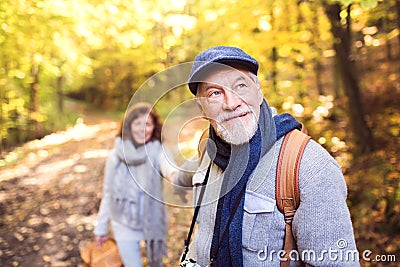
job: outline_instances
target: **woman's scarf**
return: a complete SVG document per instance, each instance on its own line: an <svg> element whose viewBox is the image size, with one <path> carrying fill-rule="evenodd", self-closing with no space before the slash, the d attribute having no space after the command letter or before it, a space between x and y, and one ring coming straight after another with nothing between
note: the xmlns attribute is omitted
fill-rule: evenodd
<svg viewBox="0 0 400 267"><path fill-rule="evenodd" d="M210 127L210 138L207 144L207 153L210 155L216 155L213 161L215 164L225 171L217 207L217 211L210 253L210 257L213 262L213 266L230 266L239 267L243 266L242 241L242 223L243 219L245 194L241 194L251 174L258 164L259 160L268 152L276 141L278 139L294 128L300 128L300 124L291 115L287 114L278 115L273 117L271 110L264 99L260 109L260 116L258 124L258 128L255 134L248 143L238 146L228 144L218 137L212 127ZM229 229L225 231L231 212L236 212L229 226ZM236 211L234 211L236 202L240 198Z"/></svg>
<svg viewBox="0 0 400 267"><path fill-rule="evenodd" d="M161 262L162 256L166 256L166 234L168 222L166 208L163 202L163 197L162 178L160 173L159 156L162 150L162 147L159 141L152 141L136 147L130 139L123 140L119 139L119 145L116 141L115 149L118 158L127 164L130 170L131 180L139 187L143 194L143 217L141 218L143 223L143 232L147 247L147 256L150 262ZM139 177L134 177L137 172ZM133 170L136 169L134 173Z"/></svg>

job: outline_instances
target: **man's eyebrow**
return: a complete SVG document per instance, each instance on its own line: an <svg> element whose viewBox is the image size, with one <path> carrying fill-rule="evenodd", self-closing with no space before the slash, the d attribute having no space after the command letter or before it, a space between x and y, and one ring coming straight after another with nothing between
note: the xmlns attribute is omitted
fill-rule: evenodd
<svg viewBox="0 0 400 267"><path fill-rule="evenodd" d="M205 91L212 88L221 88L225 86L219 85L221 84L210 82L203 82L199 85L199 89L200 89ZM246 76L242 74L240 76L235 79L232 83L232 85L240 81L244 81L247 82L251 79Z"/></svg>
<svg viewBox="0 0 400 267"><path fill-rule="evenodd" d="M242 75L238 77L234 80L235 81L231 83L234 84L238 82L239 81L246 81L247 83L248 79L243 75Z"/></svg>
<svg viewBox="0 0 400 267"><path fill-rule="evenodd" d="M205 90L209 90L207 89L214 88L223 87L223 86L217 83L206 82L202 82L200 86L200 89Z"/></svg>

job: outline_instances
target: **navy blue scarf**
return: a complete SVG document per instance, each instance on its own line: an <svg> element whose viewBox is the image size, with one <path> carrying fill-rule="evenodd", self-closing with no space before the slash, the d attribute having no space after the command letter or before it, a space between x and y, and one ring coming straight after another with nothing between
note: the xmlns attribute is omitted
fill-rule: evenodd
<svg viewBox="0 0 400 267"><path fill-rule="evenodd" d="M291 130L296 128L300 129L301 125L290 114L283 114L272 117L271 110L264 99L261 108L258 128L256 133L247 144L237 146L228 144L218 137L212 127L210 127L210 138L214 143L217 150L216 153L212 153L212 145L207 142L207 151L209 155L215 154L214 163L225 171L219 198L211 247L210 256L213 262L213 266L226 266L239 267L243 266L242 241L242 226L245 194L240 194L247 182L251 174L256 167L261 157L266 154L277 140ZM233 218L229 226L229 230L225 231L230 215L234 209L235 203L240 196L240 201Z"/></svg>

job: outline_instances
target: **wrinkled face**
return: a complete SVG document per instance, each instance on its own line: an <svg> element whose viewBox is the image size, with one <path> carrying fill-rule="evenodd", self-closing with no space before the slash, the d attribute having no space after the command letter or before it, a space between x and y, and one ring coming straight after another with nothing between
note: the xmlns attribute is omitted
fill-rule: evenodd
<svg viewBox="0 0 400 267"><path fill-rule="evenodd" d="M203 113L219 136L228 143L235 145L243 144L249 141L253 136L257 129L261 103L263 99L258 80L256 76L252 77L250 73L246 70L229 68L225 68L214 72L209 75L199 84L197 98Z"/></svg>
<svg viewBox="0 0 400 267"><path fill-rule="evenodd" d="M154 127L154 122L152 116L149 116L149 114L142 114L144 115L140 115L134 120L133 120L130 127L133 140L138 144L144 144L150 140L153 134L155 126Z"/></svg>

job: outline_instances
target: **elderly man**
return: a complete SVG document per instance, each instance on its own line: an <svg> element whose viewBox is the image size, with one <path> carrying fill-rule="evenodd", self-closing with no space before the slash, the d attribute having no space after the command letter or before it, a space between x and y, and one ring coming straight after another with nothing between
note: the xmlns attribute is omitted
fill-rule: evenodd
<svg viewBox="0 0 400 267"><path fill-rule="evenodd" d="M258 62L238 47L216 46L201 52L195 59L188 82L190 91L195 95L201 111L210 124L206 152L195 175L180 174L175 179L175 183L185 186L206 185L196 187L195 196L203 195L197 219L198 227L193 241L190 246L187 257L201 266L279 266L282 259L282 252L285 233L285 223L283 214L278 211L275 198L275 180L277 161L283 137L286 133L302 126L289 114L277 115L275 111L269 107L263 96L257 75ZM347 189L340 167L330 155L318 144L311 140L306 147L300 164L299 175L300 205L293 219L292 230L295 239L290 264L295 266L360 266L349 211L346 203Z"/></svg>

